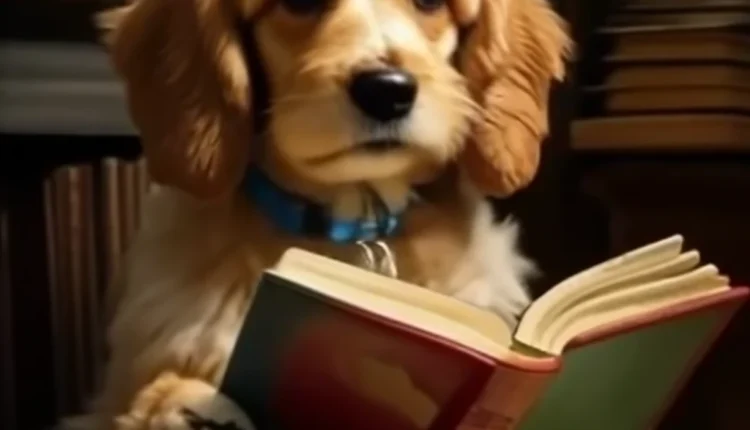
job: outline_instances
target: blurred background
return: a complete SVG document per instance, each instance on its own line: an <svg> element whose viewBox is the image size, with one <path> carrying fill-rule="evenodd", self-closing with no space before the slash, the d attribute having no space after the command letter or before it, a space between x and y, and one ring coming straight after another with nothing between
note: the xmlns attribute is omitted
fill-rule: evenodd
<svg viewBox="0 0 750 430"><path fill-rule="evenodd" d="M569 80L552 91L551 138L545 143L541 171L530 188L496 204L499 213L514 213L524 223L523 246L546 273L534 288L537 295L560 279L612 255L677 232L733 278L735 284L750 285L750 116L750 0L557 0L554 5L569 22L578 47L577 60L571 64ZM0 429L47 429L59 415L79 412L96 383L104 351L100 304L107 280L138 224L139 202L149 183L134 130L128 118L121 87L113 75L91 25L91 12L119 3L115 0L3 0L0 4ZM745 307L686 386L661 425L660 429L750 429L750 311Z"/></svg>

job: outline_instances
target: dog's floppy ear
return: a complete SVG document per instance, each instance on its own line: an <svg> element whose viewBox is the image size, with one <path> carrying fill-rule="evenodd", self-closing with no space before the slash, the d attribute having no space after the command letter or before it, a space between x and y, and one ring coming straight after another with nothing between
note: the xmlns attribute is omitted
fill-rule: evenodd
<svg viewBox="0 0 750 430"><path fill-rule="evenodd" d="M235 27L238 16L252 13L261 0L134 0L126 6L102 12L97 17L97 24L104 32L103 37L117 72L124 81L131 117L140 133L145 157L154 181L177 187L199 198L213 198L231 190L240 180L248 160L252 125L250 76Z"/></svg>
<svg viewBox="0 0 750 430"><path fill-rule="evenodd" d="M540 146L548 131L548 100L551 83L564 77L566 60L572 48L565 24L545 0L454 0L453 11L458 23L468 26L468 32L458 54L458 66L467 79L470 91L481 108L481 115L474 127L473 134L458 161L467 175L482 193L497 197L507 196L527 186L535 176L540 158Z"/></svg>

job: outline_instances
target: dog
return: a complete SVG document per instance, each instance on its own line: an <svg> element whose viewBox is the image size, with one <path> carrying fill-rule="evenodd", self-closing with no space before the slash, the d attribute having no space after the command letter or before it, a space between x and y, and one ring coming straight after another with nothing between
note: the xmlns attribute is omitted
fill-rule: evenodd
<svg viewBox="0 0 750 430"><path fill-rule="evenodd" d="M299 247L358 265L357 242L378 240L393 253L399 278L493 311L513 324L530 301L525 284L536 268L517 247L518 226L511 219L496 223L486 197L505 197L528 185L536 173L541 145L547 134L547 97L552 84L563 79L571 45L565 23L545 0L136 0L100 14L97 19L114 66L124 84L131 116L140 134L145 159L156 186L147 198L140 227L108 292L109 352L106 375L89 415L68 422L68 427L100 430L253 428L251 420L216 390L260 275L290 247Z"/></svg>

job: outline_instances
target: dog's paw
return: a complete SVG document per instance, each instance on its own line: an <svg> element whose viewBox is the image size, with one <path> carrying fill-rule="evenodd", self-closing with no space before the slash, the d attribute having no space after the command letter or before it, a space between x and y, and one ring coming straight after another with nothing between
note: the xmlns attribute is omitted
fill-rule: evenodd
<svg viewBox="0 0 750 430"><path fill-rule="evenodd" d="M255 430L254 425L235 403L217 391L215 387L196 379L186 379L172 373L165 373L140 392L132 404L129 413L116 418L116 430Z"/></svg>

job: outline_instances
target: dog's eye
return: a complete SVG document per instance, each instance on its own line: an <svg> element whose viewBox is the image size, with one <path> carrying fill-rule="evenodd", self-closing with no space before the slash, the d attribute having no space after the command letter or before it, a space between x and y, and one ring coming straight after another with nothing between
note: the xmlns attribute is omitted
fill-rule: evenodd
<svg viewBox="0 0 750 430"><path fill-rule="evenodd" d="M441 8L445 5L446 0L413 0L416 7L421 11L426 12L430 12L435 11Z"/></svg>
<svg viewBox="0 0 750 430"><path fill-rule="evenodd" d="M326 0L281 0L281 3L291 12L295 14L304 15L320 12L326 5Z"/></svg>

